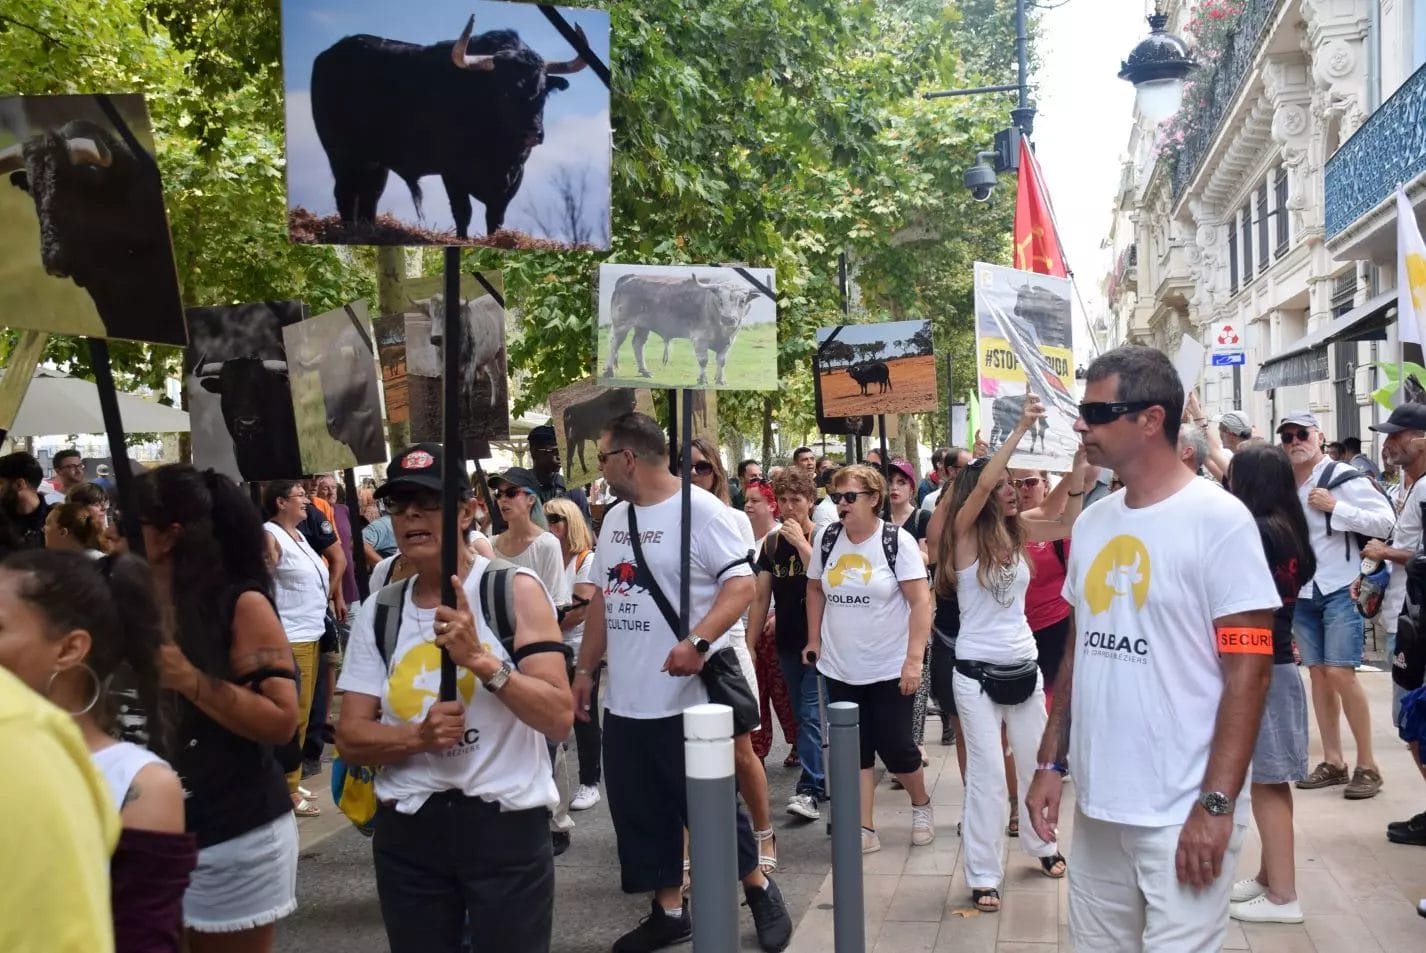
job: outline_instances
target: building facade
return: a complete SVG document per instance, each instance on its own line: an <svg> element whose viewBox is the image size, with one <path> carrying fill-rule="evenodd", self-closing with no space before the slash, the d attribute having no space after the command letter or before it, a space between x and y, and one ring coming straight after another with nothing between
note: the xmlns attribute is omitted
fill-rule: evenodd
<svg viewBox="0 0 1426 953"><path fill-rule="evenodd" d="M1200 389L1209 412L1241 407L1266 436L1287 412L1306 407L1316 412L1330 438L1360 436L1370 445L1368 426L1383 413L1369 395L1379 384L1375 360L1395 362L1395 188L1402 183L1421 218L1426 198L1426 0L1239 0L1232 25L1196 54L1211 65L1202 71L1195 110L1174 139L1136 114L1110 228L1116 264L1106 279L1105 342L1137 341L1176 354L1186 334L1213 351L1215 326L1229 325L1245 347L1246 363L1239 368L1205 365ZM1171 28L1182 32L1196 15L1192 3L1171 3Z"/></svg>

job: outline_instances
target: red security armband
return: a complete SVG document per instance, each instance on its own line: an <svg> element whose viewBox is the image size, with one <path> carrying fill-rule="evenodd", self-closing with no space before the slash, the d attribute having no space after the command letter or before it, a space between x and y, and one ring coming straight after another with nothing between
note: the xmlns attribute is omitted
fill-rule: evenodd
<svg viewBox="0 0 1426 953"><path fill-rule="evenodd" d="M1267 628L1236 626L1221 626L1216 629L1219 654L1250 654L1273 655L1273 638L1271 629Z"/></svg>

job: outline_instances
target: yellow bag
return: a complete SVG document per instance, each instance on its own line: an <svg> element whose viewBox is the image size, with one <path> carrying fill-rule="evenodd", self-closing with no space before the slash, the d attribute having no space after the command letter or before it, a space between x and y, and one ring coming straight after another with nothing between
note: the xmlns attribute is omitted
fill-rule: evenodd
<svg viewBox="0 0 1426 953"><path fill-rule="evenodd" d="M375 778L380 768L347 764L338 752L332 763L331 780L331 792L333 801L341 811L362 834L369 837L374 833L372 825L378 806L375 788Z"/></svg>

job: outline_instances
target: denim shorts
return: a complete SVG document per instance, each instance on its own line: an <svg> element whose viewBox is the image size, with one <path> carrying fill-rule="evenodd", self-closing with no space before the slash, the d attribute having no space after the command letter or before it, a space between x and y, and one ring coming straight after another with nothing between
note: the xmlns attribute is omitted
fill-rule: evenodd
<svg viewBox="0 0 1426 953"><path fill-rule="evenodd" d="M1275 784L1302 780L1308 775L1308 737L1306 697L1297 665L1290 662L1275 664L1252 759L1252 783Z"/></svg>
<svg viewBox="0 0 1426 953"><path fill-rule="evenodd" d="M1355 668L1361 663L1364 646L1364 621L1352 602L1348 586L1323 596L1314 583L1311 598L1298 598L1294 608L1293 630L1303 665Z"/></svg>

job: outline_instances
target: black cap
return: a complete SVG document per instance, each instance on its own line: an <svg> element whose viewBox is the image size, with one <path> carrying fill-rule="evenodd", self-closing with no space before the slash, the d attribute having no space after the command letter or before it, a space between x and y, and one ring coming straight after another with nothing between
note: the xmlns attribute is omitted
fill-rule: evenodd
<svg viewBox="0 0 1426 953"><path fill-rule="evenodd" d="M528 435L528 444L533 447L557 447L557 440L554 428L550 425L540 425L531 429Z"/></svg>
<svg viewBox="0 0 1426 953"><path fill-rule="evenodd" d="M540 490L540 484L537 478L530 470L519 467L512 467L500 474L496 474L489 478L489 486L493 490L503 483L519 486L538 497Z"/></svg>
<svg viewBox="0 0 1426 953"><path fill-rule="evenodd" d="M1426 431L1426 404L1416 403L1405 403L1393 409L1387 421L1370 427L1372 431L1385 434L1391 434L1407 430Z"/></svg>
<svg viewBox="0 0 1426 953"><path fill-rule="evenodd" d="M375 498L381 499L404 487L441 491L443 487L443 449L440 443L421 443L408 448L397 456L387 468L387 480L374 494ZM462 496L469 495L469 488L464 486Z"/></svg>

